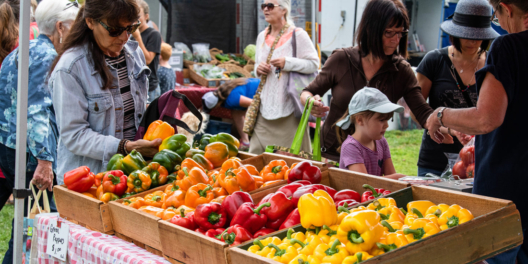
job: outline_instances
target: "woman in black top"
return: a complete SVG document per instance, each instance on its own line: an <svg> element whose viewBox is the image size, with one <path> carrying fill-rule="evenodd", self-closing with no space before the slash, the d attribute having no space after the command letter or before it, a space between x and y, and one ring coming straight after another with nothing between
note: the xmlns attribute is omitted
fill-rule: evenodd
<svg viewBox="0 0 528 264"><path fill-rule="evenodd" d="M484 7L469 9L467 13L462 10L468 1L459 1L455 13L464 12L466 20L453 19L445 22L440 26L443 31L450 35L451 46L429 52L417 68L417 78L425 99L429 98L429 104L434 109L439 107L460 108L476 107L477 95L475 73L484 66L486 58L486 52L491 40L499 36L491 27L491 20L484 27L476 28L474 17L481 15L479 10L491 10L491 6L484 0L474 1L470 4ZM469 136L451 129L442 128L441 132L453 136L452 144L436 144L425 130L423 135L418 162L418 176L424 176L427 172L439 175L443 172L448 163L448 158L444 153L458 153L469 140ZM446 140L451 143L450 139Z"/></svg>

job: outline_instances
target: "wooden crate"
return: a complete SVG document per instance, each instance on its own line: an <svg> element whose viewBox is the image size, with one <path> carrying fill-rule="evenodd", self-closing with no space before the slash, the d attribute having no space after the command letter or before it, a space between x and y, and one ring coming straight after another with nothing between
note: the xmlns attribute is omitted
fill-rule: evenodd
<svg viewBox="0 0 528 264"><path fill-rule="evenodd" d="M429 200L435 203L457 204L470 210L476 218L466 223L410 244L393 251L365 261L365 263L425 263L431 264L450 263L476 263L520 245L523 240L519 212L511 201L460 192L454 192L443 189L425 186L413 186L393 193L392 197L396 199L399 207L405 207L408 202L415 200ZM250 241L227 250L227 255L231 263L278 263L271 260L245 251L248 247L252 245ZM282 231L274 234L284 238L286 232ZM300 225L296 227L296 231L305 231Z"/></svg>
<svg viewBox="0 0 528 264"><path fill-rule="evenodd" d="M80 193L70 190L64 185L56 185L54 188L54 196L58 211L61 217L92 230L108 234L113 234L113 226L110 211L108 205L97 199L89 197Z"/></svg>
<svg viewBox="0 0 528 264"><path fill-rule="evenodd" d="M158 256L163 257L163 255L161 251L153 248L138 241L119 233L115 233L115 236L125 241L132 243L141 248L143 248L147 251Z"/></svg>
<svg viewBox="0 0 528 264"><path fill-rule="evenodd" d="M188 66L191 79L193 80L200 85L206 87L217 87L222 84L229 80L227 79L207 79L198 74L194 69L194 65L195 66L200 64L196 63ZM214 65L216 64L208 63Z"/></svg>

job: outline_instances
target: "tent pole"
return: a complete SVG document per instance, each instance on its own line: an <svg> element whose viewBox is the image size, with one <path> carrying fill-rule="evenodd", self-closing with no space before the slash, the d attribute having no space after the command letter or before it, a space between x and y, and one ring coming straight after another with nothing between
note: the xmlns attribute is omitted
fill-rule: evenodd
<svg viewBox="0 0 528 264"><path fill-rule="evenodd" d="M312 0L312 12L311 17L312 19L311 24L312 40L314 44L314 46L317 46L316 29L316 11L317 13L316 6L316 0Z"/></svg>

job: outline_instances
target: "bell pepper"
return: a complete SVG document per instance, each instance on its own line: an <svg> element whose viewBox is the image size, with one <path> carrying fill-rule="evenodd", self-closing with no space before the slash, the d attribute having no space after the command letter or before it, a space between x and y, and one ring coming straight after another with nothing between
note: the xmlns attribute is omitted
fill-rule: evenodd
<svg viewBox="0 0 528 264"><path fill-rule="evenodd" d="M396 201L392 198L380 198L376 199L367 206L367 209L371 210L378 211L389 206L397 206Z"/></svg>
<svg viewBox="0 0 528 264"><path fill-rule="evenodd" d="M204 172L205 174L206 172L205 168L192 159L191 158L187 158L185 159L184 159L179 167L179 169L177 165L176 168L178 168L178 178L178 179L182 179L186 176L184 170L183 172L183 168L187 168L188 171L192 170L194 168L198 168Z"/></svg>
<svg viewBox="0 0 528 264"><path fill-rule="evenodd" d="M337 239L337 230L339 226L337 225L335 225L330 227L325 225L320 229L318 236L322 239L324 243L328 244Z"/></svg>
<svg viewBox="0 0 528 264"><path fill-rule="evenodd" d="M409 212L414 208L418 209L422 215L426 215L427 210L432 206L433 206L437 205L429 201L412 201L407 204L407 211Z"/></svg>
<svg viewBox="0 0 528 264"><path fill-rule="evenodd" d="M207 236L218 240L223 241L223 237L225 234L226 229L222 228L217 228L215 229L211 229L206 231L205 234Z"/></svg>
<svg viewBox="0 0 528 264"><path fill-rule="evenodd" d="M229 159L224 162L223 162L221 167L219 171L220 174L224 174L229 170L231 169L232 170L236 169L242 166L244 166L241 162L240 160L233 159Z"/></svg>
<svg viewBox="0 0 528 264"><path fill-rule="evenodd" d="M259 230L253 234L253 238L257 238L261 236L265 236L274 232L278 230L268 228L264 228Z"/></svg>
<svg viewBox="0 0 528 264"><path fill-rule="evenodd" d="M336 203L336 208L338 211L340 207L348 208L358 204L360 203L355 200L351 199L345 199L347 200L342 200Z"/></svg>
<svg viewBox="0 0 528 264"><path fill-rule="evenodd" d="M303 185L299 183L294 182L286 185L285 185L277 190L277 192L281 192L285 194L288 198L292 197L296 190L305 185Z"/></svg>
<svg viewBox="0 0 528 264"><path fill-rule="evenodd" d="M446 204L440 204L433 206L429 207L425 213L426 216L432 214L436 216L438 219L441 215L441 214L448 210L450 206Z"/></svg>
<svg viewBox="0 0 528 264"><path fill-rule="evenodd" d="M192 148L186 152L185 157L186 158L191 158L196 154L200 154L202 155L206 152L204 151L199 149L193 148Z"/></svg>
<svg viewBox="0 0 528 264"><path fill-rule="evenodd" d="M252 175L250 175L248 170L243 166L233 170L229 169L225 174L226 176L224 179L224 187L227 191L230 194L241 190L247 192L252 191L256 189L256 183Z"/></svg>
<svg viewBox="0 0 528 264"><path fill-rule="evenodd" d="M420 219L424 218L423 214L416 208L411 208L409 212L406 215L404 219L404 224L410 226L416 219Z"/></svg>
<svg viewBox="0 0 528 264"><path fill-rule="evenodd" d="M113 193L107 192L108 193L104 193L100 199L100 200L106 204L107 203L111 201L114 201L119 199L119 195L118 197L117 195Z"/></svg>
<svg viewBox="0 0 528 264"><path fill-rule="evenodd" d="M180 189L185 191L189 190L192 186L194 186L198 184L207 184L209 183L209 179L205 173L201 169L194 167L196 168L192 168L189 172L187 168L183 168L182 170L185 174L184 178L176 181L176 185L180 187Z"/></svg>
<svg viewBox="0 0 528 264"><path fill-rule="evenodd" d="M314 184L310 185L306 185L297 189L294 193L291 199L294 204L298 205L298 201L301 196L308 193L312 194L317 190L322 190L326 191L329 195L331 197L333 197L337 192L336 190L330 187L322 185L323 184Z"/></svg>
<svg viewBox="0 0 528 264"><path fill-rule="evenodd" d="M195 208L188 207L188 206L183 205L179 207L178 206L177 211L181 211L179 210L184 209L184 213L187 214L191 212L195 212Z"/></svg>
<svg viewBox="0 0 528 264"><path fill-rule="evenodd" d="M380 240L381 241L376 243L376 247L380 249L385 253L406 245L409 243L407 239L403 234L397 233L389 233L380 239Z"/></svg>
<svg viewBox="0 0 528 264"><path fill-rule="evenodd" d="M177 215L176 208L172 207L168 207L170 208L167 208L155 215L158 217L162 219L163 220L169 220L173 218L173 217Z"/></svg>
<svg viewBox="0 0 528 264"><path fill-rule="evenodd" d="M100 200L103 194L104 194L103 187L101 184L98 188L97 188L95 197Z"/></svg>
<svg viewBox="0 0 528 264"><path fill-rule="evenodd" d="M394 205L390 205L392 206L385 207L379 210L378 213L380 213L380 216L382 220L386 220L388 223L399 222L403 224L404 223L405 215Z"/></svg>
<svg viewBox="0 0 528 264"><path fill-rule="evenodd" d="M242 226L241 225L235 224L226 229L226 233L223 237L223 239L228 245L233 246L238 245L246 241L253 239L252 233Z"/></svg>
<svg viewBox="0 0 528 264"><path fill-rule="evenodd" d="M148 127L143 138L145 140L151 141L159 138L163 140L175 134L175 129L169 124L160 120L155 120L157 121L152 122Z"/></svg>
<svg viewBox="0 0 528 264"><path fill-rule="evenodd" d="M212 186L201 183L195 185L188 189L185 199L185 205L191 207L196 208L198 205L207 203L211 202L212 199L214 199L214 195L212 191Z"/></svg>
<svg viewBox="0 0 528 264"><path fill-rule="evenodd" d="M296 225L300 224L300 215L298 209L299 208L296 208L288 215L284 222L280 225L279 230L292 227Z"/></svg>
<svg viewBox="0 0 528 264"><path fill-rule="evenodd" d="M259 176L259 172L257 168L253 165L248 164L244 165L243 165L249 172L252 176Z"/></svg>
<svg viewBox="0 0 528 264"><path fill-rule="evenodd" d="M132 198L124 199L122 203L122 204L133 208L138 209L143 206L145 206L144 199L143 197L130 197Z"/></svg>
<svg viewBox="0 0 528 264"><path fill-rule="evenodd" d="M216 197L212 200L210 201L213 202L214 202L222 204L227 196L218 196L220 197Z"/></svg>
<svg viewBox="0 0 528 264"><path fill-rule="evenodd" d="M469 221L473 219L474 217L470 211L455 204L450 206L448 210L446 211L439 217L438 222L439 225L441 230L446 230L446 229L454 227Z"/></svg>
<svg viewBox="0 0 528 264"><path fill-rule="evenodd" d="M194 212L192 212L185 214L185 210L182 208L179 210L180 214L175 216L171 218L170 222L173 224L192 230L196 230L196 226L194 222Z"/></svg>
<svg viewBox="0 0 528 264"><path fill-rule="evenodd" d="M205 150L205 148L210 142L210 138L213 136L210 134L203 134L200 140L195 142L195 147L196 147L201 150Z"/></svg>
<svg viewBox="0 0 528 264"><path fill-rule="evenodd" d="M337 213L335 209L335 205L333 200L328 194L328 193L322 190L318 190L311 194L306 194L300 197L298 207L301 219L301 225L306 228L308 228L311 226L321 227L324 225L331 226L337 224Z"/></svg>
<svg viewBox="0 0 528 264"><path fill-rule="evenodd" d="M292 259L298 255L298 252L296 248L288 244L284 244L276 245L272 243L271 243L266 246L272 248L266 257L275 261L282 263L287 263L291 261Z"/></svg>
<svg viewBox="0 0 528 264"><path fill-rule="evenodd" d="M127 189L127 178L122 171L118 170L114 171L110 171L108 172L104 175L102 184L103 186L103 192L108 192L116 194L118 196L122 196L125 192Z"/></svg>
<svg viewBox="0 0 528 264"><path fill-rule="evenodd" d="M271 250L271 248L266 246L273 243L274 245L281 244L281 240L279 238L275 237L269 237L263 240L255 239L253 242L253 246L249 247L248 251L256 254L263 257L267 257L267 256Z"/></svg>
<svg viewBox="0 0 528 264"><path fill-rule="evenodd" d="M147 166L147 164L140 153L135 150L132 150L128 155L123 158L122 163L122 170L127 176L131 173L136 170L140 170L146 166Z"/></svg>
<svg viewBox="0 0 528 264"><path fill-rule="evenodd" d="M87 192L83 193L83 194L87 193L93 195L91 196L96 197L97 192L97 188L99 187L96 187L95 185L91 187Z"/></svg>
<svg viewBox="0 0 528 264"><path fill-rule="evenodd" d="M305 241L306 239L306 235L302 232L296 232L292 229L294 228L289 228L287 232L287 235L282 241L283 244L287 244L289 245L292 239L297 239L301 241ZM301 247L300 245L294 245L294 247L298 248L302 248Z"/></svg>
<svg viewBox="0 0 528 264"><path fill-rule="evenodd" d="M288 199L284 193L272 193L264 197L259 204L259 206L265 203L269 202L272 206L264 208L260 211L268 217L268 221L271 222L279 219L284 217L284 220L294 208L294 204Z"/></svg>
<svg viewBox="0 0 528 264"><path fill-rule="evenodd" d="M223 203L222 204L222 208L225 213L228 220L230 222L240 206L245 203L253 203L252 197L247 193L241 191L237 191L226 197Z"/></svg>
<svg viewBox="0 0 528 264"><path fill-rule="evenodd" d="M360 263L373 257L369 254L367 252L361 251L362 252L358 252L351 256L347 256L343 261L342 264L355 264Z"/></svg>
<svg viewBox="0 0 528 264"><path fill-rule="evenodd" d="M179 190L179 186L177 186L173 184L167 184L167 185L164 190L164 192L167 196L167 197L171 195L177 190Z"/></svg>
<svg viewBox="0 0 528 264"><path fill-rule="evenodd" d="M154 188L165 184L168 180L168 173L167 169L158 163L156 162L152 162L142 169L142 170L146 172L150 176L152 181L151 184L151 188Z"/></svg>
<svg viewBox="0 0 528 264"><path fill-rule="evenodd" d="M341 264L343 261L349 254L345 247L341 246L341 242L336 238L330 245L324 243L320 244L315 248L314 252L314 256L324 263Z"/></svg>
<svg viewBox="0 0 528 264"><path fill-rule="evenodd" d="M419 218L421 219L417 219L407 228L402 229L404 234L405 234L407 239L410 243L419 240L433 235L441 231L438 225L434 224L431 220L423 218Z"/></svg>
<svg viewBox="0 0 528 264"><path fill-rule="evenodd" d="M206 231L201 230L203 229L198 228L194 230L194 231L203 235L206 235Z"/></svg>
<svg viewBox="0 0 528 264"><path fill-rule="evenodd" d="M214 167L220 167L229 157L229 152L228 147L225 143L219 142L213 142L215 143L211 143L205 147L205 152L204 157L212 163Z"/></svg>
<svg viewBox="0 0 528 264"><path fill-rule="evenodd" d="M269 202L261 205L257 207L251 202L247 202L242 204L237 210L230 223L231 226L240 225L253 234L254 233L264 227L267 222L267 216L260 211L265 207L269 207L271 205Z"/></svg>
<svg viewBox="0 0 528 264"><path fill-rule="evenodd" d="M152 181L149 175L145 172L141 170L136 170L131 173L128 177L127 182L127 186L135 192L138 193L148 190L150 188Z"/></svg>
<svg viewBox="0 0 528 264"><path fill-rule="evenodd" d="M238 148L240 147L240 143L238 139L232 135L227 133L219 133L215 135L210 137L210 143L216 142L220 142L227 143L234 145L237 149Z"/></svg>
<svg viewBox="0 0 528 264"><path fill-rule="evenodd" d="M361 197L359 193L353 190L347 189L343 189L345 190L338 191L333 197L335 202L337 203L343 200L347 200L351 199L354 200L359 203L361 201Z"/></svg>
<svg viewBox="0 0 528 264"><path fill-rule="evenodd" d="M370 210L360 210L362 211L351 212L348 216L344 218L337 231L337 237L345 246L349 253L354 254L363 251L369 251L382 236L384 232L384 228L380 223L380 217L377 212Z"/></svg>
<svg viewBox="0 0 528 264"><path fill-rule="evenodd" d="M116 154L112 156L112 157L109 161L106 169L107 171L116 170L123 170L122 162L124 158L125 157L121 154Z"/></svg>
<svg viewBox="0 0 528 264"><path fill-rule="evenodd" d="M159 151L161 151L164 149L169 149L178 154L180 157L184 157L187 151L191 149L191 148L190 144L185 141L187 141L187 137L185 135L181 134L178 134L174 135L164 139L159 147Z"/></svg>
<svg viewBox="0 0 528 264"><path fill-rule="evenodd" d="M281 185L283 181L284 180L275 180L273 181L268 181L263 183L260 188L262 188L278 184Z"/></svg>
<svg viewBox="0 0 528 264"><path fill-rule="evenodd" d="M286 172L289 168L285 160L274 160L264 167L260 174L261 177L263 178L264 182L271 181L280 180L284 180L284 176Z"/></svg>
<svg viewBox="0 0 528 264"><path fill-rule="evenodd" d="M217 203L210 203L206 204L201 204L196 207L195 213L194 218L195 216L195 223L203 230L207 230L211 229L220 228L224 226L227 222L227 218L225 213L223 210L221 205Z"/></svg>
<svg viewBox="0 0 528 264"><path fill-rule="evenodd" d="M171 183L171 184L176 182L178 178L178 175L176 171L174 172L170 174L169 174L167 178L168 178L167 183Z"/></svg>
<svg viewBox="0 0 528 264"><path fill-rule="evenodd" d="M265 227L268 228L278 230L279 228L286 219L289 214L287 215L285 215L278 219L274 220L268 220L266 223Z"/></svg>
<svg viewBox="0 0 528 264"><path fill-rule="evenodd" d="M95 177L94 173L90 171L89 167L85 166L82 166L70 171L69 171L64 174L64 182L68 189L74 191L81 193L88 191L95 183Z"/></svg>
<svg viewBox="0 0 528 264"><path fill-rule="evenodd" d="M163 149L154 155L152 162L156 162L160 164L161 166L165 167L169 174L174 172L175 171L175 167L182 162L182 158L175 152L169 149Z"/></svg>
<svg viewBox="0 0 528 264"><path fill-rule="evenodd" d="M303 254L300 254L295 257L295 258L291 260L288 264L321 264L320 260L316 258L317 257L311 255L307 256Z"/></svg>
<svg viewBox="0 0 528 264"><path fill-rule="evenodd" d="M105 173L106 175L106 170L105 172L101 172L94 175L94 181L95 179L94 184L97 188L98 187L102 184Z"/></svg>
<svg viewBox="0 0 528 264"><path fill-rule="evenodd" d="M156 191L149 194L148 194L144 197L146 205L155 207L162 208L164 198L166 195L164 192L160 191Z"/></svg>
<svg viewBox="0 0 528 264"><path fill-rule="evenodd" d="M321 169L316 166L312 165L312 162L308 161L303 161L299 163L288 173L288 183L291 183L298 180L306 180L312 183L313 184L319 184L321 181Z"/></svg>
<svg viewBox="0 0 528 264"><path fill-rule="evenodd" d="M229 195L226 189L222 187L214 187L213 189L213 193L215 198L223 196L227 196Z"/></svg>
<svg viewBox="0 0 528 264"><path fill-rule="evenodd" d="M317 246L325 242L319 237L320 236L315 235L313 236L308 237L304 243L301 241L297 239L291 239L290 242L291 245L297 244L301 246L302 247L298 249L299 253L299 254L303 254L309 256L309 255L313 255L315 250Z"/></svg>
<svg viewBox="0 0 528 264"><path fill-rule="evenodd" d="M213 164L208 160L201 154L196 154L191 158L199 164L205 169L208 171L211 170L215 169L214 168Z"/></svg>
<svg viewBox="0 0 528 264"><path fill-rule="evenodd" d="M369 191L365 191L362 195L361 199L361 203L371 200L375 200L374 199L384 195L390 194L391 192L387 190L379 188L376 188L376 189L371 186L367 184L365 184L364 183L363 188L371 190Z"/></svg>

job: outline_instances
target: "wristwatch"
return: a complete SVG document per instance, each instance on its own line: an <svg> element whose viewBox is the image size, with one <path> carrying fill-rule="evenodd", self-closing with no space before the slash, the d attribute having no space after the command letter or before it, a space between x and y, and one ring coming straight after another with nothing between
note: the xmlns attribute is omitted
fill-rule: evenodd
<svg viewBox="0 0 528 264"><path fill-rule="evenodd" d="M443 113L443 112L446 108L444 107L438 112L437 117L439 121L440 125L445 127L442 121Z"/></svg>

